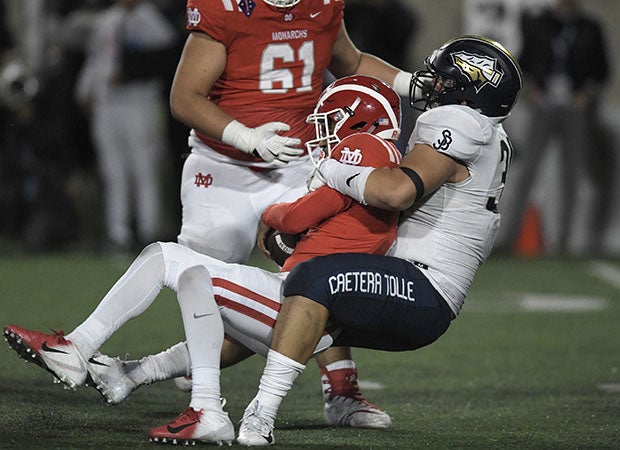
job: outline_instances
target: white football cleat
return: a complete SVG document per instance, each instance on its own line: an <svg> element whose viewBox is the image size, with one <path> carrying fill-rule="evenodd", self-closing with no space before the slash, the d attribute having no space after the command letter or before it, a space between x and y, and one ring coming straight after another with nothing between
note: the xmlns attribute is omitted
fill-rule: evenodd
<svg viewBox="0 0 620 450"><path fill-rule="evenodd" d="M203 443L214 443L220 445L224 444L231 445L234 438L234 427L228 416L228 414L224 412L203 410L203 409L195 410L190 406L176 418L176 419L165 425L151 429L149 433L149 441L162 444L173 444L194 445L198 442Z"/></svg>
<svg viewBox="0 0 620 450"><path fill-rule="evenodd" d="M274 427L272 423L269 419L260 416L260 409L256 398L248 406L245 411L239 428L239 432L237 440L238 444L246 446L264 446L273 445L275 441L273 434Z"/></svg>
<svg viewBox="0 0 620 450"><path fill-rule="evenodd" d="M124 361L117 357L113 358L97 352L88 361L88 367L89 379L86 384L92 385L101 395L108 404L115 405L122 402L133 392L141 386L131 378L130 372L139 365L139 361Z"/></svg>
<svg viewBox="0 0 620 450"><path fill-rule="evenodd" d="M54 332L54 334L47 334L32 330L28 330L13 325L9 325L4 328L4 336L10 347L23 359L29 362L33 362L51 373L59 380L71 389L84 384L87 376L86 363L71 341L65 339L62 331Z"/></svg>

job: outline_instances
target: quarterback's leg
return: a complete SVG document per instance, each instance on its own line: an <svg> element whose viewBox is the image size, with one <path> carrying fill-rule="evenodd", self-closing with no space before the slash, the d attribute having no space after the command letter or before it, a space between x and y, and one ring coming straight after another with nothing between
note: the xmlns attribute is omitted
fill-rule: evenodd
<svg viewBox="0 0 620 450"><path fill-rule="evenodd" d="M22 357L38 364L70 387L74 388L84 383L88 374L88 361L102 344L119 328L129 320L141 314L150 306L164 286L176 287L176 273L171 273L166 267L162 253L162 244L156 243L147 246L105 296L91 315L72 332L65 337L62 332L51 335L25 329L12 325L5 327L4 334L11 347ZM189 261L189 265L196 265Z"/></svg>
<svg viewBox="0 0 620 450"><path fill-rule="evenodd" d="M234 428L227 414L223 411L220 399L220 356L224 335L223 323L214 297L210 272L203 266L194 266L183 271L179 277L177 295L182 315L191 362L192 388L191 400L188 408L169 424L152 429L148 435L153 442L193 443L197 441L220 444L225 443L230 444L234 438Z"/></svg>

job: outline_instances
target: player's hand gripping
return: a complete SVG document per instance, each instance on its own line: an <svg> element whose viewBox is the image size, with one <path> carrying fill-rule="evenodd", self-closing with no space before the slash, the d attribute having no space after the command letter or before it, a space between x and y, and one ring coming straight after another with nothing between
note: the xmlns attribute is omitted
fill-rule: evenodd
<svg viewBox="0 0 620 450"><path fill-rule="evenodd" d="M257 237L256 242L259 249L267 258L271 259L271 255L269 251L266 247L265 242L268 232L273 229L269 227L261 220L259 223L259 227L257 233Z"/></svg>
<svg viewBox="0 0 620 450"><path fill-rule="evenodd" d="M301 144L301 139L283 136L276 133L283 131L288 131L291 127L285 123L279 122L270 122L255 128L249 128L234 119L225 127L222 137L222 141L239 149L247 153L254 154L267 162L271 162L277 165L284 165L300 157L305 151L298 146Z"/></svg>

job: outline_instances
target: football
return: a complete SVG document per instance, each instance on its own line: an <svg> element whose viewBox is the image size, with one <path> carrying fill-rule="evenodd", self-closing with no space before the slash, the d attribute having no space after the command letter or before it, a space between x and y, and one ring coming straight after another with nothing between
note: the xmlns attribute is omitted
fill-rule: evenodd
<svg viewBox="0 0 620 450"><path fill-rule="evenodd" d="M273 261L281 267L282 267L287 258L291 255L299 239L299 234L291 234L283 233L272 228L267 234L265 240L265 247L269 252Z"/></svg>

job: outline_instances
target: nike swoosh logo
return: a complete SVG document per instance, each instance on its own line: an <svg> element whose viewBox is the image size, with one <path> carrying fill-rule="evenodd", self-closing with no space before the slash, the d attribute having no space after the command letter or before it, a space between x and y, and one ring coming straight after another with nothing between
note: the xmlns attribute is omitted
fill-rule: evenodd
<svg viewBox="0 0 620 450"><path fill-rule="evenodd" d="M273 436L271 431L268 436L263 436L270 445L273 441Z"/></svg>
<svg viewBox="0 0 620 450"><path fill-rule="evenodd" d="M167 430L171 433L175 434L178 433L183 430L198 423L200 421L194 421L192 422L178 426L179 427L174 427L170 425L167 426Z"/></svg>
<svg viewBox="0 0 620 450"><path fill-rule="evenodd" d="M213 315L213 313L199 314L193 313L193 317L196 319L198 319L204 317Z"/></svg>
<svg viewBox="0 0 620 450"><path fill-rule="evenodd" d="M43 350L47 352L58 353L67 354L69 353L58 349L53 348L48 346L46 341L44 341L41 347L42 349Z"/></svg>
<svg viewBox="0 0 620 450"><path fill-rule="evenodd" d="M351 187L351 183L353 179L360 175L360 173L357 173L347 178L345 182L347 186Z"/></svg>
<svg viewBox="0 0 620 450"><path fill-rule="evenodd" d="M322 11L321 11L314 13L310 13L310 18L313 19L317 17L317 16L321 14Z"/></svg>
<svg viewBox="0 0 620 450"><path fill-rule="evenodd" d="M88 362L92 364L101 366L110 367L110 366L106 364L96 360L94 356L91 356L88 361Z"/></svg>

